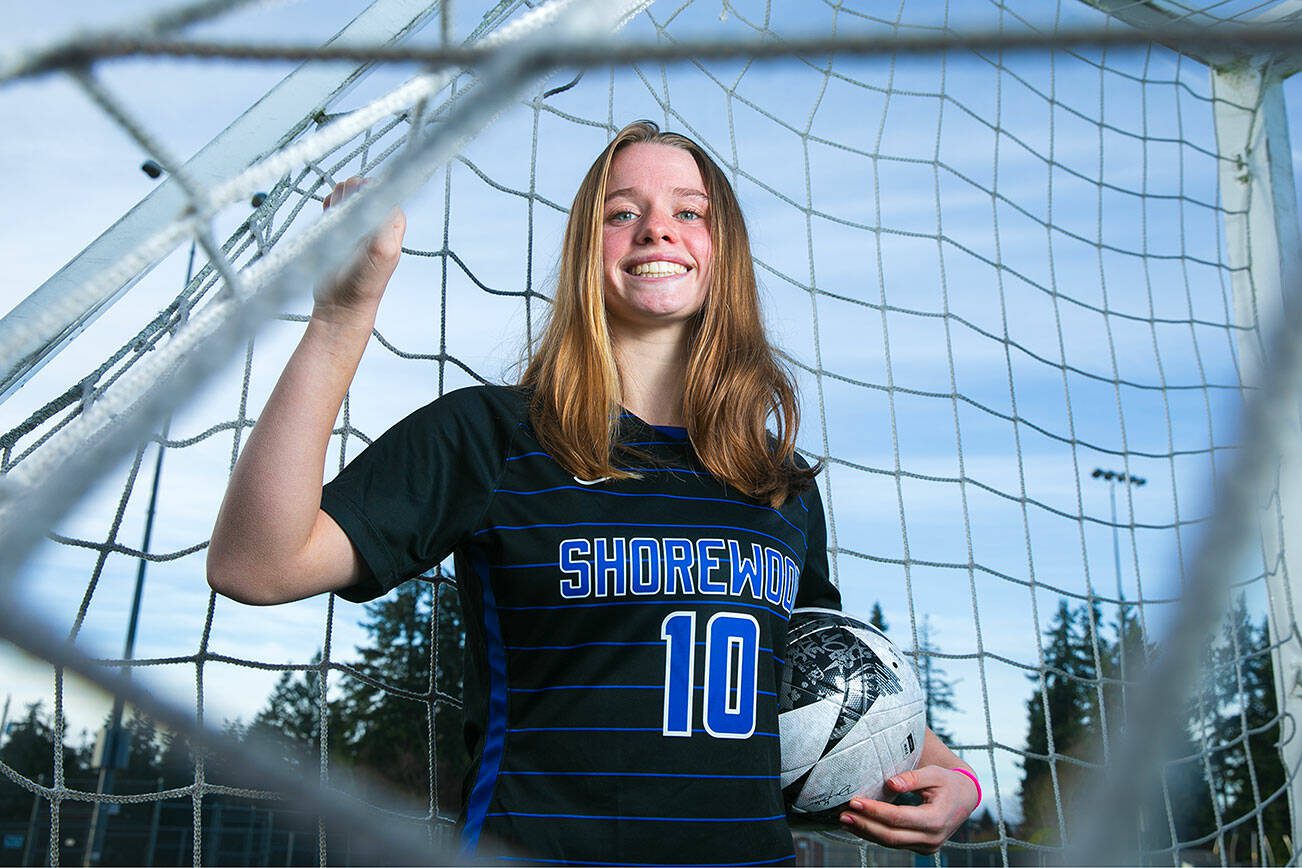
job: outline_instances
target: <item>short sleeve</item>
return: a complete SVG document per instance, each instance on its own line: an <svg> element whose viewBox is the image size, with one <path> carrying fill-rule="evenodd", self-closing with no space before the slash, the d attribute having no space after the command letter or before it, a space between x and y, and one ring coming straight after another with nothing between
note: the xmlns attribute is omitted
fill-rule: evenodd
<svg viewBox="0 0 1302 868"><path fill-rule="evenodd" d="M826 525L823 505L816 482L799 496L808 510L806 532L807 546L804 564L800 577L795 602L795 608L817 607L841 610L842 606L839 590L830 580L827 547Z"/></svg>
<svg viewBox="0 0 1302 868"><path fill-rule="evenodd" d="M474 387L450 392L398 422L348 464L338 476L324 486L321 508L339 524L359 553L370 574L339 594L354 603L372 599L435 566L471 535L489 506L525 402L505 387Z"/></svg>

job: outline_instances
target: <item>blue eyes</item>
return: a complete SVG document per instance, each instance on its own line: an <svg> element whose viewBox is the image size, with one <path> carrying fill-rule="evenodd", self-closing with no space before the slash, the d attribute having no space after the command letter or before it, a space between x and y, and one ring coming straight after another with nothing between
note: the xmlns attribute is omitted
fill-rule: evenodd
<svg viewBox="0 0 1302 868"><path fill-rule="evenodd" d="M685 222L694 222L703 219L704 215L696 211L689 209L682 209L674 215L676 218ZM612 213L608 219L614 223L624 223L636 218L637 215L633 212L628 210L620 210Z"/></svg>

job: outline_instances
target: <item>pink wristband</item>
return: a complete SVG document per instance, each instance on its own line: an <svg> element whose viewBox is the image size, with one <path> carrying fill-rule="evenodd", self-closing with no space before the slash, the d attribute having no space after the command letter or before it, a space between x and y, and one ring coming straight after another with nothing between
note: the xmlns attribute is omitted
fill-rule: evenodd
<svg viewBox="0 0 1302 868"><path fill-rule="evenodd" d="M974 807L973 811L980 805L982 797L982 790L978 780L974 774L962 768L953 768L952 771L959 773L970 779L976 788L978 795L978 801Z"/></svg>

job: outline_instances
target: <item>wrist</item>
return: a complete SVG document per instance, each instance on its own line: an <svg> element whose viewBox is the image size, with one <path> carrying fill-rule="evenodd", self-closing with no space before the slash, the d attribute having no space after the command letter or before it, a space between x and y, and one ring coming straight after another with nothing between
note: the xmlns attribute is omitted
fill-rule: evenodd
<svg viewBox="0 0 1302 868"><path fill-rule="evenodd" d="M982 790L978 780L974 773L965 768L959 767L950 768L950 770L963 776L969 779L975 788L977 797L976 802L972 809L974 811L980 804L982 800Z"/></svg>
<svg viewBox="0 0 1302 868"><path fill-rule="evenodd" d="M316 330L343 337L363 335L368 339L374 327L377 310L329 304L316 302L309 317L309 327L315 326Z"/></svg>

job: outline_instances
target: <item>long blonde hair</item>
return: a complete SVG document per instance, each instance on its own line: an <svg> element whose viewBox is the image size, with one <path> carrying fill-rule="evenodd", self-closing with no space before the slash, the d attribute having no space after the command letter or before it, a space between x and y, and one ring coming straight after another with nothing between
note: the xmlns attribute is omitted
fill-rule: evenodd
<svg viewBox="0 0 1302 868"><path fill-rule="evenodd" d="M736 196L726 176L697 143L679 134L663 132L651 121L639 120L621 129L587 171L576 193L564 237L552 315L520 383L532 389L530 418L539 442L570 473L584 479L637 477L613 464L619 445L621 386L605 310L602 239L607 178L616 152L634 143L654 143L680 148L693 155L711 202L706 215L713 249L705 303L692 322L683 411L690 442L709 473L753 498L776 506L809 485L816 470L796 465L794 447L800 414L792 375L778 361L764 331L747 230ZM776 437L766 431L770 415L776 420Z"/></svg>

